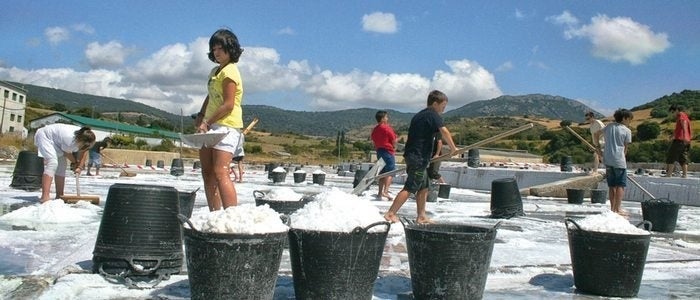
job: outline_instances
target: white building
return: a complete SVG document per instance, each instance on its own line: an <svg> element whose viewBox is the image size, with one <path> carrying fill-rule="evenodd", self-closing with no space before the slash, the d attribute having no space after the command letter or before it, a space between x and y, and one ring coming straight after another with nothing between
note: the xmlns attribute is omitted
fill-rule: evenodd
<svg viewBox="0 0 700 300"><path fill-rule="evenodd" d="M4 81L0 81L0 94L2 105L0 119L0 134L13 133L19 134L25 139L27 135L27 131L23 126L25 119L26 97L27 92L25 89Z"/></svg>

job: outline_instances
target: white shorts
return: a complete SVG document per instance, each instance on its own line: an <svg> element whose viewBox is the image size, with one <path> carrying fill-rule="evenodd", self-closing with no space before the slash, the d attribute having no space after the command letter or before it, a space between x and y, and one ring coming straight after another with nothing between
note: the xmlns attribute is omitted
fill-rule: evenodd
<svg viewBox="0 0 700 300"><path fill-rule="evenodd" d="M46 135L44 131L38 130L34 138L34 141L38 151L38 156L43 158L44 168L43 174L53 177L57 175L65 177L67 166L67 162L62 150L56 148L53 141Z"/></svg>
<svg viewBox="0 0 700 300"><path fill-rule="evenodd" d="M238 129L232 128L218 124L211 124L208 133L228 133L219 143L212 147L213 148L219 150L228 152L232 154L237 153L238 148L241 148L241 154L242 152L242 135Z"/></svg>

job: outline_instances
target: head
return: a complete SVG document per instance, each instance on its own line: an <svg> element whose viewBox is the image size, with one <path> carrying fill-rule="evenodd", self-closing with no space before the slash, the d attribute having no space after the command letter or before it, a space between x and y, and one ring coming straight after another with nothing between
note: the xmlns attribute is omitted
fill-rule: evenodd
<svg viewBox="0 0 700 300"><path fill-rule="evenodd" d="M584 117L587 123L588 122L592 122L590 121L595 120L595 114L591 111L587 112L586 113L584 116Z"/></svg>
<svg viewBox="0 0 700 300"><path fill-rule="evenodd" d="M626 109L619 109L615 111L614 116L615 122L620 123L626 124L633 119L633 115L632 112Z"/></svg>
<svg viewBox="0 0 700 300"><path fill-rule="evenodd" d="M110 137L105 137L103 140L104 143L111 144L112 140Z"/></svg>
<svg viewBox="0 0 700 300"><path fill-rule="evenodd" d="M214 47L221 47L223 51L229 55L231 63L237 63L243 51L235 34L231 31L227 29L219 29L212 35L209 41L209 50L208 57L212 62L219 63L216 59L214 53Z"/></svg>
<svg viewBox="0 0 700 300"><path fill-rule="evenodd" d="M377 122L378 123L382 123L380 122L387 121L388 121L388 113L387 111L379 110L381 111L377 111L376 115L375 113L375 118ZM385 119L386 117L386 120Z"/></svg>
<svg viewBox="0 0 700 300"><path fill-rule="evenodd" d="M684 107L681 105L677 104L673 104L668 108L669 112L675 115L679 115L677 114L684 111Z"/></svg>
<svg viewBox="0 0 700 300"><path fill-rule="evenodd" d="M436 90L434 90L429 93L427 100L427 106L432 108L434 109L439 113L443 113L448 102L448 99L446 95L440 91Z"/></svg>
<svg viewBox="0 0 700 300"><path fill-rule="evenodd" d="M86 150L93 146L96 140L95 134L90 127L85 127L85 126L74 132L74 140L77 144L80 150Z"/></svg>

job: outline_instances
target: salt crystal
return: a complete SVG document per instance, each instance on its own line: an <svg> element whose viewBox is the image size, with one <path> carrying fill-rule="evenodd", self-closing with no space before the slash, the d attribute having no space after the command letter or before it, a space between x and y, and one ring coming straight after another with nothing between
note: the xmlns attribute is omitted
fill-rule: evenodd
<svg viewBox="0 0 700 300"><path fill-rule="evenodd" d="M287 171L282 167L277 167L271 171L274 173L284 173Z"/></svg>
<svg viewBox="0 0 700 300"><path fill-rule="evenodd" d="M270 192L265 195L265 200L280 201L298 201L302 199L304 195L296 192L290 188L286 187L281 187L270 191Z"/></svg>
<svg viewBox="0 0 700 300"><path fill-rule="evenodd" d="M580 226L582 230L599 232L623 234L644 235L648 235L649 232L634 226L626 219L618 214L611 211L605 211L603 213L589 216L575 223Z"/></svg>
<svg viewBox="0 0 700 300"><path fill-rule="evenodd" d="M298 229L349 233L358 227L364 228L374 223L385 221L378 208L367 199L363 199L355 195L344 192L336 188L330 189L315 196L316 200L310 202L290 216L291 223L291 227ZM375 226L369 229L369 232L380 232L386 230L386 226Z"/></svg>
<svg viewBox="0 0 700 300"><path fill-rule="evenodd" d="M280 218L280 214L273 210L268 205L256 206L252 204L244 204L237 206L231 206L224 210L213 211L205 214L194 215L191 220L196 230L211 233L259 234L260 233L285 232L289 229Z"/></svg>

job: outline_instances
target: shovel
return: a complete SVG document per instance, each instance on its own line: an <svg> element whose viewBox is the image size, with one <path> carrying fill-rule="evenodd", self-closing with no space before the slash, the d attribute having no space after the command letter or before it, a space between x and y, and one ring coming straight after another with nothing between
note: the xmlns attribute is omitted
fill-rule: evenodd
<svg viewBox="0 0 700 300"><path fill-rule="evenodd" d="M78 202L79 201L88 201L92 203L92 204L99 205L100 200L98 195L81 195L80 193L79 176L81 174L75 173L76 179L76 195L62 195L60 198L66 203L73 204Z"/></svg>
<svg viewBox="0 0 700 300"><path fill-rule="evenodd" d="M136 173L130 172L127 171L113 160L101 153L100 154L100 155L110 161L112 164L116 165L120 166L119 167L122 171L119 176L122 177L133 177L137 175Z"/></svg>

